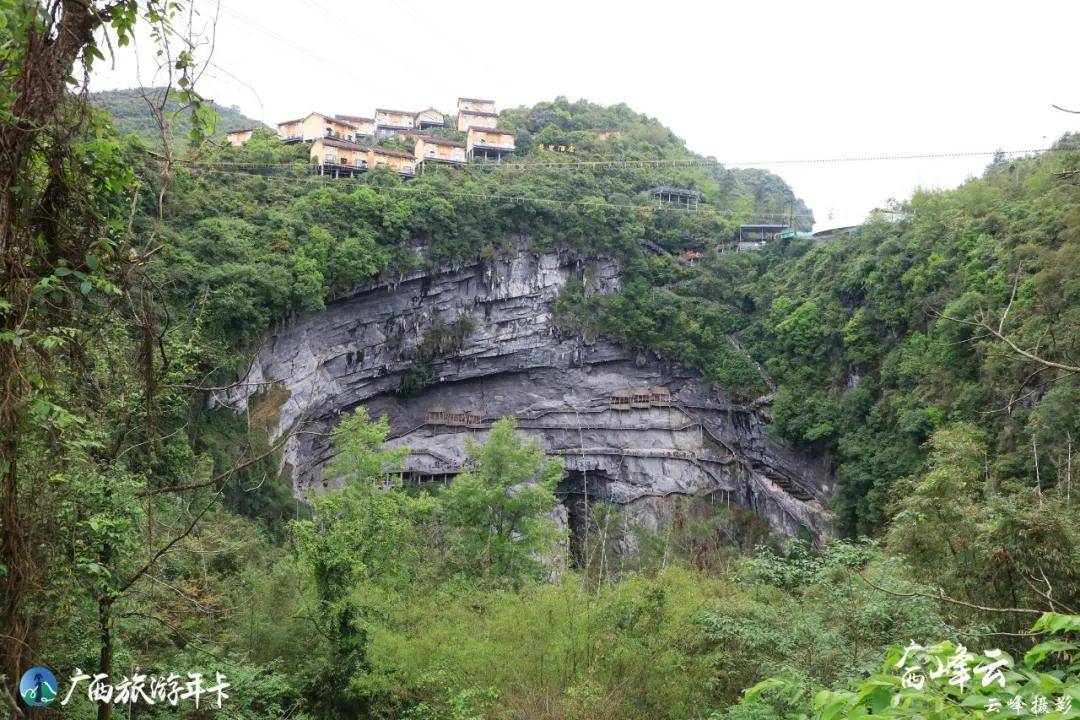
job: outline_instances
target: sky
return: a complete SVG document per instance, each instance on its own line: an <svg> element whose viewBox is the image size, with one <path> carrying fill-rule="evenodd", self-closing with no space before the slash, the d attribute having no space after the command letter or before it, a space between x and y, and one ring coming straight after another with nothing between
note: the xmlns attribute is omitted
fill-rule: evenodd
<svg viewBox="0 0 1080 720"><path fill-rule="evenodd" d="M1080 117L1052 109L1053 104L1080 110L1075 28L1080 27L1080 2L1072 0L1010 2L950 0L780 2L775 0L640 2L636 0L521 3L511 0L456 2L428 0L195 0L196 26L215 43L201 46L196 56L210 61L198 86L203 95L271 125L315 111L370 116L376 107L417 110L432 106L453 113L457 96L492 98L500 109L566 96L606 104L624 103L669 125L694 151L733 166L762 166L782 176L816 213L816 229L859 223L870 210L922 187L952 187L981 172L990 157L811 164L776 164L772 161L843 157L1039 149L1067 131L1080 131ZM151 43L143 39L135 52L120 51L113 68L102 62L90 82L93 91L156 83Z"/></svg>

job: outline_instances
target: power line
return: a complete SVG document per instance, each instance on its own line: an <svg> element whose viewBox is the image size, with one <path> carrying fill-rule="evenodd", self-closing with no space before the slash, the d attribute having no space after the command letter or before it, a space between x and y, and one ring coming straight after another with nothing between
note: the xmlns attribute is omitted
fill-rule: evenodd
<svg viewBox="0 0 1080 720"><path fill-rule="evenodd" d="M335 13L318 2L318 0L299 0L300 3L308 7L336 26L354 34L357 37L363 37L368 41L390 53L390 48L374 37L375 33L368 32L363 33L358 29L347 19Z"/></svg>
<svg viewBox="0 0 1080 720"><path fill-rule="evenodd" d="M240 78L225 68L209 59L208 64L225 74L234 81L234 85L238 83L250 90L259 106L260 119L263 124L267 126L266 118L265 107L257 90L250 84ZM213 78L216 76L210 76Z"/></svg>
<svg viewBox="0 0 1080 720"><path fill-rule="evenodd" d="M783 212L768 213L732 211L700 206L695 209L675 206L664 206L611 203L607 201L579 200L570 200L530 196L515 196L473 192L440 190L435 188L402 186L392 187L378 187L362 182L357 178L323 176L291 177L257 174L235 170L227 170L199 167L199 171L217 174L240 176L259 179L281 181L292 184L311 184L329 185L345 183L368 188L375 192L407 193L440 197L517 204L535 203L577 208L598 208L627 211L669 212L673 211L694 215L719 215L727 217L803 219L812 220L812 214Z"/></svg>
<svg viewBox="0 0 1080 720"><path fill-rule="evenodd" d="M600 169L639 168L679 168L704 167L744 168L758 166L836 164L871 162L956 159L977 157L1014 156L1076 151L1066 148L1040 148L1036 149L944 152L904 154L889 154L777 160L723 161L713 158L666 159L650 160L616 160L612 159L583 161L545 162L471 163L457 168L463 170L498 170L563 169L589 168ZM213 162L188 161L190 165L204 167L240 167L252 169L267 169L293 166L295 162L279 163Z"/></svg>
<svg viewBox="0 0 1080 720"><path fill-rule="evenodd" d="M369 83L371 78L364 78L350 70L340 62L335 62L312 50L293 41L289 38L222 4L220 10L242 23L270 38L304 55L333 69L337 72L343 72L359 82Z"/></svg>
<svg viewBox="0 0 1080 720"><path fill-rule="evenodd" d="M594 167L601 168L638 167L717 167L740 168L754 166L833 164L891 161L957 159L962 158L1038 154L1067 151L1063 149L1047 148L1038 149L946 152L847 156L824 158L722 161L714 158L699 158L656 160L604 160L552 162L475 163L464 167L469 170L491 170L495 169L512 170L538 168Z"/></svg>

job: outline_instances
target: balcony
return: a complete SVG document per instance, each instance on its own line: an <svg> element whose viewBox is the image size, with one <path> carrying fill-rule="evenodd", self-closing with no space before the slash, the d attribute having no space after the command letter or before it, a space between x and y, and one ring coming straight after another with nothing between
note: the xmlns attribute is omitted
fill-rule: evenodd
<svg viewBox="0 0 1080 720"><path fill-rule="evenodd" d="M368 171L368 165L365 159L358 159L352 161L334 156L327 155L322 158L322 162L318 163L313 169L316 174L337 177L352 177L356 175Z"/></svg>
<svg viewBox="0 0 1080 720"><path fill-rule="evenodd" d="M516 149L512 146L505 146L490 144L484 144L478 143L473 145L469 152L470 159L477 160L489 159L500 160L502 156L514 153Z"/></svg>
<svg viewBox="0 0 1080 720"><path fill-rule="evenodd" d="M339 158L328 155L323 158L323 164L343 167L348 168L367 169L368 165L366 159L361 158L357 158L351 161L346 158Z"/></svg>
<svg viewBox="0 0 1080 720"><path fill-rule="evenodd" d="M425 161L450 164L465 164L467 161L463 155L457 156L450 154L440 154L430 151L426 154Z"/></svg>

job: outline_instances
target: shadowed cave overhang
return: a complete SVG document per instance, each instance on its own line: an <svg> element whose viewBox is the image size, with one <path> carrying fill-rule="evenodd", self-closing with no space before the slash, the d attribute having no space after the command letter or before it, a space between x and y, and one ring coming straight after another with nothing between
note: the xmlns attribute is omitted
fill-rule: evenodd
<svg viewBox="0 0 1080 720"><path fill-rule="evenodd" d="M586 292L609 293L619 290L618 265L612 260L570 254L519 252L505 259L417 273L397 281L370 285L330 303L326 310L300 319L264 342L243 382L215 400L243 411L270 383L282 397L272 431L276 439L303 427L285 441L282 463L290 471L297 494L328 486L322 471L332 452L327 435L341 413L363 404L373 416L389 415L392 444L411 447L404 477L416 482L449 480L465 463L466 437L482 441L495 418L515 416L522 431L537 438L546 452L563 456L567 472L603 475L605 500L631 510L660 502L667 497L723 492L733 501L754 508L777 531L790 536L804 526L819 543L826 535L832 482L829 458L804 453L767 436L762 403L735 404L694 370L647 353L631 351L605 339L590 339L555 326L551 306L561 288L573 278L582 281ZM645 388L664 390L666 402L627 403L614 398Z"/></svg>

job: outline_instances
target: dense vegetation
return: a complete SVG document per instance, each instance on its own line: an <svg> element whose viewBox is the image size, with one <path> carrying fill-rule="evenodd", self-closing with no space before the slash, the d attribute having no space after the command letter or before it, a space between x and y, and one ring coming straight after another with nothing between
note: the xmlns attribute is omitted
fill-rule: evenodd
<svg viewBox="0 0 1080 720"><path fill-rule="evenodd" d="M751 397L767 391L765 379L712 354L734 338L760 363L776 389L772 408L775 432L791 440L835 453L837 460L839 530L849 535L881 533L890 515L890 492L896 480L925 468L926 441L938 430L963 422L983 448L986 482L1007 490L1037 487L1036 455L1044 487L1064 484L1071 468L1071 438L1080 433L1075 365L1080 354L1080 209L1080 187L1065 172L1080 159L1080 139L1070 135L1056 143L1056 152L1040 158L996 163L981 178L949 192L920 192L903 205L901 222L873 218L852 237L818 246L805 239L776 244L759 254L710 253L693 269L663 259L631 266L626 291L615 297L585 299L575 295L565 298L568 316L591 319L592 329L693 361L735 396ZM1007 343L1036 354L1027 358Z"/></svg>
<svg viewBox="0 0 1080 720"><path fill-rule="evenodd" d="M716 252L740 221L807 213L777 176L707 164L645 166L628 161L697 159L665 127L626 108L560 100L505 112L502 121L520 132L522 167L441 169L407 183L381 170L350 180L310 176L305 149L259 134L243 149L201 147L194 165L160 160L63 86L73 67L102 57L91 33L106 21L122 46L138 22L168 33L181 6L123 2L101 13L75 0L62 1L61 21L30 0L2 0L0 109L3 293L0 303L1 469L0 524L5 701L21 713L12 691L22 668L42 662L66 679L76 668L105 673L223 672L233 685L223 711L203 708L200 718L713 718L862 717L868 714L985 717L988 698L1080 697L1075 662L1080 585L1080 510L1071 498L1072 438L1079 433L1077 367L1080 213L1073 137L1042 157L999 163L957 190L915 194L899 223L872 220L855 237L828 244L778 243L761 254ZM570 286L558 304L566 329L602 333L696 366L737 400L773 393L774 431L837 457L839 539L816 553L800 542L769 538L740 510L685 501L670 527L638 537L636 556L613 555L608 509L596 507L585 562L571 566L567 539L550 519L560 467L502 420L485 445L470 448L470 470L444 490L406 490L393 482L401 451L385 451L386 422L358 410L335 428L333 473L344 485L300 506L281 477L266 430L283 398L269 387L242 417L207 405L211 388L234 381L246 354L275 326L376 275L507 252L521 244L614 255L623 265L624 291L598 298ZM901 688L894 663L912 638L927 644L918 661L950 660L959 641L977 647L971 664L996 645L1017 658L1004 689ZM206 104L190 88L194 60L172 57L192 141L203 140ZM662 183L697 188L705 199L700 213L655 208L647 190ZM701 247L706 257L692 267L646 250L645 240L671 251ZM111 706L94 707L80 693L62 716L108 720ZM432 358L458 341L463 325L425 343ZM619 166L573 168L574 159L611 159ZM541 149L540 143L575 145L573 158ZM133 712L143 718L176 716L159 705Z"/></svg>
<svg viewBox="0 0 1080 720"><path fill-rule="evenodd" d="M191 121L182 111L183 105L175 96L170 96L166 87L151 88L136 88L96 92L90 95L90 104L110 114L115 130L122 135L135 135L152 147L159 147L162 143L161 127L155 118L154 109L160 108L167 123L167 134L171 144L179 149L186 147ZM206 100L202 105L207 111L213 112L212 127L207 128L212 139L219 142L223 141L225 133L233 130L264 127L262 123L246 116L235 106L228 107Z"/></svg>

